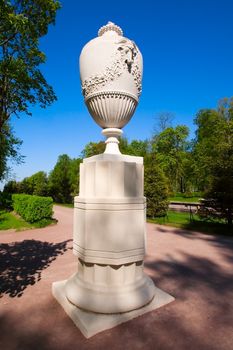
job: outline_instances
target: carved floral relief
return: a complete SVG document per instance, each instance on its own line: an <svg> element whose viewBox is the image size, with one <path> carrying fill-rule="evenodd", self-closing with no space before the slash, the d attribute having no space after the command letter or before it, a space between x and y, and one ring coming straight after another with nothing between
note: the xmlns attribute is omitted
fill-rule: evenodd
<svg viewBox="0 0 233 350"><path fill-rule="evenodd" d="M119 41L115 42L117 48L111 58L112 63L108 66L107 66L105 70L99 74L90 77L84 80L82 84L82 92L85 98L86 97L91 94L96 92L102 88L108 83L117 79L122 75L125 70L127 70L129 74L132 74L138 93L139 98L141 91L141 72L139 67L138 56L138 50L134 42L130 40L122 37Z"/></svg>

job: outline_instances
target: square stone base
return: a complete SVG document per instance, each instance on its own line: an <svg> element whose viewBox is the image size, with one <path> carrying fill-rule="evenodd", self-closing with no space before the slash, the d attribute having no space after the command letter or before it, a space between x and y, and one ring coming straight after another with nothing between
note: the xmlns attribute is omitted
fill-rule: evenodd
<svg viewBox="0 0 233 350"><path fill-rule="evenodd" d="M75 324L80 330L86 338L89 338L100 332L114 327L146 313L152 311L173 301L175 299L170 295L156 287L156 291L155 296L151 302L147 305L139 309L124 313L120 314L102 314L94 313L82 310L70 303L67 299L65 295L65 286L66 280L62 281L54 282L52 286L52 293L55 298Z"/></svg>

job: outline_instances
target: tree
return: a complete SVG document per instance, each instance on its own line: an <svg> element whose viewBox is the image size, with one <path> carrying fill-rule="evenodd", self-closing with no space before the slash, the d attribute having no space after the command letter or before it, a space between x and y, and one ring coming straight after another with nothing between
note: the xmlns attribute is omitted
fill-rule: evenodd
<svg viewBox="0 0 233 350"><path fill-rule="evenodd" d="M198 112L196 117L194 121L197 126L196 135L194 142L193 149L193 159L195 162L196 166L195 170L199 185L202 190L207 190L210 186L212 167L218 155L217 148L220 140L219 139L219 133L221 132L223 125L223 120L220 116L217 110L211 109L203 109Z"/></svg>
<svg viewBox="0 0 233 350"><path fill-rule="evenodd" d="M69 177L70 181L71 197L77 196L79 192L79 182L80 164L82 161L82 159L78 158L76 159L72 159L70 163Z"/></svg>
<svg viewBox="0 0 233 350"><path fill-rule="evenodd" d="M6 129L10 127L10 118L13 114L19 117L20 113L25 113L31 116L30 107L38 103L43 109L56 100L56 97L52 88L47 82L40 70L39 67L46 59L45 54L39 50L39 39L43 36L47 34L49 24L55 22L56 11L60 8L60 3L55 0L11 0L7 1L1 0L0 3L0 136L1 134L0 152L2 156L0 172L0 178L3 177L6 167L6 161L9 156L13 158L17 157L18 151L17 146L21 144L8 130L8 136L6 136Z"/></svg>
<svg viewBox="0 0 233 350"><path fill-rule="evenodd" d="M12 129L9 125L9 123L5 123L2 128L2 132L0 132L0 180L1 180L8 175L9 169L7 165L7 161L11 158L15 160L16 163L20 163L22 160L22 156L19 155L18 151L22 141L15 137L15 136Z"/></svg>
<svg viewBox="0 0 233 350"><path fill-rule="evenodd" d="M68 155L64 154L59 156L56 164L54 168L49 175L48 180L48 190L50 194L53 198L55 202L62 203L72 203L74 195L78 195L79 189L79 166L83 159L77 158L71 159Z"/></svg>
<svg viewBox="0 0 233 350"><path fill-rule="evenodd" d="M206 192L205 197L211 200L211 206L223 217L227 220L228 224L232 224L233 216L233 98L228 99L223 99L219 104L217 110L211 109L201 110L197 115L195 122L198 126L196 134L194 153L198 162L200 175L203 179L203 186Z"/></svg>
<svg viewBox="0 0 233 350"><path fill-rule="evenodd" d="M170 112L159 112L155 117L155 122L154 133L157 134L163 131L168 128L172 127L172 123L174 119L174 114Z"/></svg>
<svg viewBox="0 0 233 350"><path fill-rule="evenodd" d="M150 147L149 143L146 139L145 141L139 140L132 140L131 143L128 144L127 150L127 154L131 155L136 156L144 157L145 156L149 153Z"/></svg>
<svg viewBox="0 0 233 350"><path fill-rule="evenodd" d="M47 196L48 194L48 183L47 174L43 171L39 171L28 178L28 182L30 187L32 188L32 193L33 195L42 196Z"/></svg>
<svg viewBox="0 0 233 350"><path fill-rule="evenodd" d="M177 189L183 192L184 190L184 164L186 160L186 155L188 150L189 144L187 140L189 134L189 130L187 126L183 125L179 125L175 127L171 127L167 128L160 133L154 136L152 143L152 147L153 151L157 154L157 159L164 173L167 177L169 181L169 186L171 191L176 191Z"/></svg>
<svg viewBox="0 0 233 350"><path fill-rule="evenodd" d="M223 218L227 220L228 225L232 225L233 221L233 160L230 167L225 168L225 160L222 165L214 168L209 190L206 192L205 197L211 199L210 203L210 207L215 210L209 212L210 216L214 216L214 217L218 216Z"/></svg>
<svg viewBox="0 0 233 350"><path fill-rule="evenodd" d="M70 175L71 160L69 156L65 154L59 156L56 164L54 168L49 175L48 181L49 183L49 191L55 202L62 203L70 203L72 202L72 198L71 194L72 190L71 186Z"/></svg>
<svg viewBox="0 0 233 350"><path fill-rule="evenodd" d="M106 146L104 141L99 141L98 143L92 142L88 143L83 150L82 149L81 156L82 158L86 158L103 153L105 149Z"/></svg>
<svg viewBox="0 0 233 350"><path fill-rule="evenodd" d="M144 192L147 199L147 217L165 216L168 209L168 203L169 205L168 196L168 189L167 180L164 174L154 156L155 155L147 155L144 160L145 167L144 178L145 178L144 183Z"/></svg>
<svg viewBox="0 0 233 350"><path fill-rule="evenodd" d="M5 193L12 194L16 193L20 193L20 186L18 182L14 180L10 180L12 181L8 181L5 185L3 191Z"/></svg>
<svg viewBox="0 0 233 350"><path fill-rule="evenodd" d="M30 177L26 177L19 183L20 193L28 194L32 195L33 193L33 184L31 180L30 182Z"/></svg>

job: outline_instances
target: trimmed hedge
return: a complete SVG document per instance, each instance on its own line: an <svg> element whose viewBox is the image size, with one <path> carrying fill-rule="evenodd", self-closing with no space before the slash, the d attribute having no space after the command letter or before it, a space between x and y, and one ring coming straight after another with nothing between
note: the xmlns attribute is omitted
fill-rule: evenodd
<svg viewBox="0 0 233 350"><path fill-rule="evenodd" d="M50 197L44 197L32 195L20 194L13 194L12 197L13 203L13 207L14 211L18 213L24 220L31 223L39 221L46 218L51 218L53 213L52 209L53 205L53 199Z"/></svg>

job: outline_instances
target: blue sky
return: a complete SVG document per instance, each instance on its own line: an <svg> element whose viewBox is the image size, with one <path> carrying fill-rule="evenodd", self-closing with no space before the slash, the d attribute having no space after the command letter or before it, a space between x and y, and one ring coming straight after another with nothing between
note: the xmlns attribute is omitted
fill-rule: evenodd
<svg viewBox="0 0 233 350"><path fill-rule="evenodd" d="M193 136L195 128L192 122L198 109L215 107L219 98L233 96L233 0L174 0L96 1L63 0L61 10L57 14L56 25L50 27L48 35L41 39L41 48L47 56L47 62L41 68L48 82L53 86L58 98L57 102L45 110L33 107L33 117L23 116L19 119L13 118L12 122L16 135L24 141L20 151L25 157L25 163L19 166L12 165L15 178L19 180L40 170L49 172L54 166L59 155L66 153L71 157L78 157L81 151L88 142L102 140L101 130L94 122L85 107L81 93L78 64L78 60L82 47L97 34L99 28L110 20L122 28L125 36L135 41L143 54L144 62L143 92L136 112L130 123L124 129L124 133L130 140L150 138L156 120L155 116L160 112L171 112L175 114L174 124L185 124L189 126Z"/></svg>

